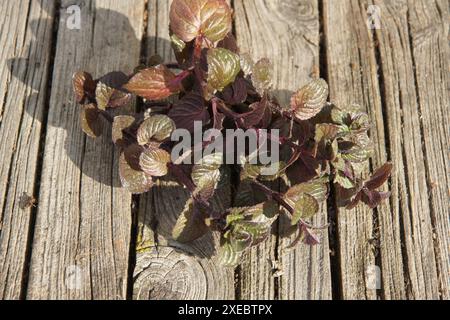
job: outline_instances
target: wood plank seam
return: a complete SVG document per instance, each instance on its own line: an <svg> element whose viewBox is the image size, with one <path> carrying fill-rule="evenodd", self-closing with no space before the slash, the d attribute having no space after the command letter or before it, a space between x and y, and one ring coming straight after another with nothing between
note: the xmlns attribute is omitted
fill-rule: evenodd
<svg viewBox="0 0 450 320"><path fill-rule="evenodd" d="M341 276L339 246L339 236L337 228L337 217L336 194L332 179L330 176L330 186L329 197L327 200L327 212L329 227L328 232L329 236L330 262L331 287L333 300L338 299L342 296L342 290L341 285L342 281ZM318 13L320 21L319 32L320 36L319 49L319 56L320 66L319 64L320 77L327 81L329 84L328 69L328 59L329 51L327 47L327 34L325 29L326 21L326 15L324 2L320 0L318 2Z"/></svg>
<svg viewBox="0 0 450 320"><path fill-rule="evenodd" d="M48 73L48 87L45 93L45 99L42 123L42 127L40 135L40 141L38 149L38 154L36 168L36 174L33 195L40 195L40 178L42 173L44 153L47 129L48 112L50 108L50 100L52 84L52 77L54 70L54 65L57 42L57 32L60 15L59 10L55 10L60 6L60 0L55 0L53 10L54 11L52 28L51 33L52 34L50 42L51 47L47 75ZM22 289L20 295L20 299L26 299L26 294L28 287L29 275L29 271L33 247L32 247L34 235L34 230L36 222L36 218L38 210L38 206L33 206L31 211L30 226L28 232L29 236L28 237L24 275Z"/></svg>
<svg viewBox="0 0 450 320"><path fill-rule="evenodd" d="M450 299L449 237L450 229L448 218L449 214L448 206L445 202L449 203L450 197L449 189L450 179L448 156L444 150L449 151L448 141L450 137L448 122L434 122L430 114L435 114L436 119L445 119L449 102L448 95L448 59L450 51L448 44L449 21L448 17L449 7L447 2L437 0L425 4L421 1L414 3L409 2L407 14L407 19L410 37L409 38L412 60L414 67L414 78L417 98L422 146L422 152L424 156L425 172L427 186L433 247L436 260L436 269L438 280L440 299ZM438 85L442 84L443 92L440 100L438 91L423 87L424 82L429 83L427 71L436 76ZM437 70L432 69L436 62L444 65L439 65ZM433 88L435 77L432 77L429 86ZM426 63L419 64L420 58L426 59ZM444 181L436 181L437 178L443 178ZM438 143L437 151L433 146ZM433 51L433 46L438 47ZM435 173L435 168L439 169Z"/></svg>
<svg viewBox="0 0 450 320"><path fill-rule="evenodd" d="M21 199L25 194L31 198L36 195L39 173L39 154L42 143L38 140L44 129L41 117L45 116L46 93L49 82L49 69L51 65L51 37L53 13L53 3L44 1L40 3L25 0L17 2L13 5L7 2L2 2L2 11L6 11L4 19L13 19L2 23L2 40L7 40L1 45L2 63L2 103L0 107L0 130L2 137L2 154L11 160L1 168L2 181L1 192L0 233L1 257L0 261L1 297L9 299L18 299L23 298L27 280L28 263L32 240L35 211L33 206L23 207ZM38 64L44 69L40 71Z"/></svg>

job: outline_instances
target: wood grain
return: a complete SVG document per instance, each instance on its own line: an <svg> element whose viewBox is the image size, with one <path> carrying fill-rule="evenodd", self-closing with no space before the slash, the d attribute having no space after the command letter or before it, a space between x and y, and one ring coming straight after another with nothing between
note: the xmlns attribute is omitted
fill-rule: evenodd
<svg viewBox="0 0 450 320"><path fill-rule="evenodd" d="M440 290L435 249L445 253L443 246L448 237L444 238L446 222L440 222L441 232L440 245L436 249L433 242L433 217L428 198L426 159L423 150L423 138L430 135L421 133L421 120L414 74L414 60L411 54L408 25L408 8L404 1L385 2L374 1L381 10L381 29L373 31L366 27L368 2L334 2L328 1L325 6L325 25L327 40L328 66L333 102L348 103L362 102L375 125L371 133L376 145L376 153L371 167L377 167L390 156L395 168L391 188L393 194L389 205L383 205L370 216L370 211L361 207L350 213L341 211L338 216L342 290L343 298L349 299L382 297L386 299L437 299L440 295ZM368 288L365 276L369 264L377 264L382 270L382 290L377 292ZM449 214L442 207L438 214L438 220ZM365 217L365 224L361 225L356 222L359 217ZM444 262L440 267L447 271L448 262ZM370 236L371 220L374 228Z"/></svg>
<svg viewBox="0 0 450 320"><path fill-rule="evenodd" d="M20 200L25 194L31 198L36 196L35 182L38 165L39 149L45 109L48 84L54 12L54 1L1 1L0 8L2 14L0 18L0 151L2 157L2 164L0 168L0 299L19 299L22 295L26 273L27 258L29 249L30 233L33 227L32 220L34 209L32 205L23 205Z"/></svg>
<svg viewBox="0 0 450 320"><path fill-rule="evenodd" d="M323 245L311 248L300 244L293 250L286 249L294 237L284 238L277 235L283 228L283 221L274 226L274 232L268 240L247 252L237 270L221 267L216 258L218 235L208 234L188 245L171 240L172 228L189 195L185 189L163 180L148 194L134 198L119 185L117 164L118 154L112 145L109 131L106 127L102 138L93 141L81 132L78 110L71 91L71 77L76 70L87 70L97 77L114 70L131 72L141 59L159 53L168 63L174 60L168 30L170 1L162 0L15 0L0 1L0 147L3 163L0 167L0 299L221 299L329 299L333 298L353 299L450 299L450 197L449 56L449 3L443 0L233 0L235 20L234 29L241 49L256 58L269 57L274 64L274 92L282 104L287 105L293 92L310 80L319 67L331 86L331 101L341 105L357 103L367 110L373 123L371 137L375 144L375 157L367 167L372 170L388 160L394 163L394 173L384 191L392 190L392 198L374 211L362 206L350 211L328 212L336 222L336 247L332 280L328 234L322 236ZM213 203L221 211L231 204L231 187L227 178ZM66 25L71 5L81 6L81 30L71 30ZM373 30L367 27L368 5L376 5L380 9L381 29ZM367 272L374 266L381 268L381 289L372 288ZM21 202L22 195L38 198L36 208ZM328 221L325 207L313 222L320 225ZM320 51L320 35L324 40Z"/></svg>
<svg viewBox="0 0 450 320"><path fill-rule="evenodd" d="M234 270L222 267L216 258L219 239L217 234L209 233L200 239L188 244L177 243L171 239L172 230L190 195L185 189L172 183L163 181L152 189L149 193L140 197L136 254L136 264L134 275L133 298L138 299L190 299L194 300L217 299L234 299L235 295L234 282ZM151 0L148 4L148 20L146 57L157 54L167 62L175 60L171 46L168 27L170 1ZM224 210L231 205L231 192L228 175L225 179L225 184L223 188L217 191L214 203L216 210Z"/></svg>
<svg viewBox="0 0 450 320"><path fill-rule="evenodd" d="M326 42L328 79L330 87L330 98L333 103L344 106L357 104L367 111L376 127L371 131L371 139L376 142L376 149L375 166L386 158L384 146L382 121L375 121L382 118L380 94L378 84L375 55L372 47L371 30L366 27L366 3L357 1L329 1L324 1L324 30L326 37ZM377 299L376 288L370 288L366 280L367 272L372 266L376 266L375 257L375 248L372 242L375 238L374 227L374 212L361 205L351 211L343 210L338 210L337 217L338 248L340 269L341 295L343 299Z"/></svg>
<svg viewBox="0 0 450 320"><path fill-rule="evenodd" d="M384 91L386 124L389 134L388 143L395 168L395 173L392 180L393 197L391 201L394 215L399 215L401 219L401 239L404 244L404 287L399 282L396 286L384 287L386 298L403 298L407 297L420 299L437 297L438 284L433 247L432 227L430 217L430 207L428 203L425 160L422 150L422 140L420 128L420 119L415 81L413 59L411 55L411 47L408 23L408 9L405 2L398 1L387 5L381 2L375 2L381 9L383 27L375 33L379 42L380 61ZM382 248L387 252L392 252L391 245L393 238L386 236L381 239ZM395 260L386 258L382 266L395 265ZM400 275L392 278L400 280ZM403 289L400 296L399 289Z"/></svg>
<svg viewBox="0 0 450 320"><path fill-rule="evenodd" d="M428 187L428 195L430 210L421 222L430 229L427 230L434 241L434 253L436 258L438 279L434 278L435 273L431 271L432 281L425 278L426 286L417 288L422 292L416 292L415 298L425 297L434 299L439 296L443 299L450 299L450 211L449 207L450 199L450 132L449 115L450 97L449 93L450 83L449 73L450 67L449 60L450 54L449 41L449 1L420 1L408 1L408 17L412 50L412 59L415 69L415 75L422 140L422 150L424 154L426 183ZM427 268L422 271L428 273L431 266L432 259L426 259Z"/></svg>
<svg viewBox="0 0 450 320"><path fill-rule="evenodd" d="M30 270L30 275L27 298L34 299L126 299L131 223L131 195L120 186L117 167L117 154L111 142L109 129L105 129L103 138L94 141L84 136L79 125L79 110L70 91L72 74L78 70L87 70L97 77L115 69L130 73L138 63L143 25L144 0L122 1L118 0L76 1L81 6L81 30L71 30L65 25L69 15L65 9L75 1L61 1L59 25L46 139L38 209Z"/></svg>
<svg viewBox="0 0 450 320"><path fill-rule="evenodd" d="M268 1L240 0L235 2L236 36L242 52L249 52L255 60L265 57L269 58L274 64L274 86L275 94L283 105L287 105L293 92L297 90L311 80L310 75L318 68L319 58L319 18L317 1L282 1L274 0ZM322 238L322 245L313 248L300 244L293 250L286 250L294 237L277 239L274 235L262 245L256 248L252 248L250 252L246 254L240 268L240 283L241 299L331 299L331 283L328 236L325 232ZM324 224L327 220L326 209L314 219L316 224ZM273 278L274 272L280 276L279 280Z"/></svg>

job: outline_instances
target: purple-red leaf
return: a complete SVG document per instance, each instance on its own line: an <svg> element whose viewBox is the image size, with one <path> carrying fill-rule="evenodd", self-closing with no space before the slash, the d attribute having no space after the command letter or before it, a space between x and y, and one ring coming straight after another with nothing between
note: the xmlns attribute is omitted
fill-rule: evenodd
<svg viewBox="0 0 450 320"><path fill-rule="evenodd" d="M387 163L377 170L376 171L370 179L370 180L365 183L365 187L369 190L374 190L378 188L384 184L389 178L391 174L393 166L392 163Z"/></svg>
<svg viewBox="0 0 450 320"><path fill-rule="evenodd" d="M317 176L320 165L319 161L313 157L308 155L302 155L294 164L287 169L287 176L291 179L296 183L306 182L312 179Z"/></svg>
<svg viewBox="0 0 450 320"><path fill-rule="evenodd" d="M127 90L139 96L149 100L160 100L165 99L179 92L182 88L180 81L177 81L176 75L163 65L142 70L133 77L131 79L124 87Z"/></svg>
<svg viewBox="0 0 450 320"><path fill-rule="evenodd" d="M227 34L231 31L232 23L232 16L230 7L225 0L174 0L171 6L170 13L170 25L173 32L179 38L185 42L189 42L199 36L203 36L213 42L219 41L225 38Z"/></svg>
<svg viewBox="0 0 450 320"><path fill-rule="evenodd" d="M361 200L366 204L372 209L376 208L381 202L390 197L391 193L389 192L385 192L371 191L365 188L363 189L361 196Z"/></svg>
<svg viewBox="0 0 450 320"><path fill-rule="evenodd" d="M124 130L128 129L135 123L136 119L135 117L131 116L127 116L123 115L125 116L118 116L114 118L114 121L112 127L112 139L115 144L121 147L122 147L126 146L126 142L124 136Z"/></svg>
<svg viewBox="0 0 450 320"><path fill-rule="evenodd" d="M170 154L164 150L156 148L148 148L141 154L140 159L140 166L144 172L148 175L155 177L161 177L167 175L168 171L167 165L171 160Z"/></svg>
<svg viewBox="0 0 450 320"><path fill-rule="evenodd" d="M217 44L217 47L226 49L234 53L239 54L239 46L238 48L236 39L232 33L228 33L226 37Z"/></svg>
<svg viewBox="0 0 450 320"><path fill-rule="evenodd" d="M82 106L82 110L80 115L81 127L82 129L89 137L94 138L101 136L103 127L100 117L100 113L94 104L89 104Z"/></svg>
<svg viewBox="0 0 450 320"><path fill-rule="evenodd" d="M203 126L210 121L210 116L207 109L203 98L200 94L196 93L190 93L184 97L174 105L170 112L168 116L174 121L177 128L189 130L190 132L194 132L194 122L201 122Z"/></svg>
<svg viewBox="0 0 450 320"><path fill-rule="evenodd" d="M244 122L245 128L250 128L258 125L263 119L266 113L266 111L269 105L267 98L267 96L264 96L262 100L259 102L254 103L249 107L252 109L250 112L243 114L241 118Z"/></svg>
<svg viewBox="0 0 450 320"><path fill-rule="evenodd" d="M242 103L246 101L247 97L247 82L244 78L240 77L238 77L235 82L230 85L224 89L223 94L224 101L228 104L233 105Z"/></svg>
<svg viewBox="0 0 450 320"><path fill-rule="evenodd" d="M108 108L113 108L125 106L130 103L132 98L131 94L122 91L122 86L128 82L128 76L121 72L112 72L99 79L96 87L95 94L98 108L102 110L106 110Z"/></svg>
<svg viewBox="0 0 450 320"><path fill-rule="evenodd" d="M130 145L121 155L119 161L119 170L122 186L130 192L134 194L141 194L147 192L152 188L153 184L152 178L139 169L136 162L139 157L141 152L141 148L136 145Z"/></svg>
<svg viewBox="0 0 450 320"><path fill-rule="evenodd" d="M293 111L296 118L300 120L307 120L312 118L320 112L324 106L328 97L329 89L328 85L325 80L321 79L316 79L311 82L296 93L292 96L291 103L291 107Z"/></svg>
<svg viewBox="0 0 450 320"><path fill-rule="evenodd" d="M321 243L320 239L318 236L305 226L302 226L302 230L301 230L303 234L303 242L307 245L313 246Z"/></svg>
<svg viewBox="0 0 450 320"><path fill-rule="evenodd" d="M92 77L89 73L80 71L74 74L72 79L74 94L75 92L76 101L81 104L86 103L88 99L93 99L95 96L96 83Z"/></svg>
<svg viewBox="0 0 450 320"><path fill-rule="evenodd" d="M226 116L222 113L218 111L217 104L213 104L213 119L214 123L213 124L213 128L220 131L223 129L223 121L225 120Z"/></svg>

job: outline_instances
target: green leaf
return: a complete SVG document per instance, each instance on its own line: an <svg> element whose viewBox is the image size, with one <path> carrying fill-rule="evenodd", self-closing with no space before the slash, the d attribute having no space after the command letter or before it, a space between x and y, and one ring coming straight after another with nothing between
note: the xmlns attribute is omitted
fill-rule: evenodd
<svg viewBox="0 0 450 320"><path fill-rule="evenodd" d="M208 70L208 77L207 81L208 87L214 91L215 90L221 91L227 86L231 83L235 81L236 77L240 71L240 60L239 56L228 50L221 48L217 48L215 49L210 49L207 54Z"/></svg>
<svg viewBox="0 0 450 320"><path fill-rule="evenodd" d="M368 115L363 110L360 105L352 105L343 109L333 106L331 113L331 118L333 122L338 124L342 126L341 128L346 128L347 133L362 133L368 131L370 128L370 120ZM345 130L340 129L344 132Z"/></svg>
<svg viewBox="0 0 450 320"><path fill-rule="evenodd" d="M243 72L245 76L251 75L253 73L254 63L252 57L247 53L242 53L244 54L240 54L240 67Z"/></svg>
<svg viewBox="0 0 450 320"><path fill-rule="evenodd" d="M179 38L185 42L189 42L201 35L213 42L221 41L231 31L232 23L231 9L225 0L174 0L171 6L170 13L170 25L173 32Z"/></svg>
<svg viewBox="0 0 450 320"><path fill-rule="evenodd" d="M176 129L174 122L168 117L164 115L153 115L142 123L138 131L137 136L138 143L141 145L145 145L153 141L161 142L169 138L174 130Z"/></svg>
<svg viewBox="0 0 450 320"><path fill-rule="evenodd" d="M192 173L192 180L197 186L201 184L202 179L206 176L214 173L214 172L219 170L223 163L223 153L215 153L206 156L193 166Z"/></svg>
<svg viewBox="0 0 450 320"><path fill-rule="evenodd" d="M355 187L355 184L347 177L342 173L339 170L336 174L334 181L334 183L336 183L340 185L342 187L346 189L351 189Z"/></svg>
<svg viewBox="0 0 450 320"><path fill-rule="evenodd" d="M164 150L156 148L148 148L141 154L140 159L140 165L143 171L148 175L155 177L161 177L167 175L168 171L167 165L171 162L171 158L169 153Z"/></svg>
<svg viewBox="0 0 450 320"><path fill-rule="evenodd" d="M176 81L176 75L163 65L142 70L133 77L130 80L124 87L128 91L149 100L160 100L165 99L181 91L182 87L179 81Z"/></svg>
<svg viewBox="0 0 450 320"><path fill-rule="evenodd" d="M369 117L366 113L362 112L360 112L353 117L352 122L350 126L350 130L353 132L364 132L370 129L370 121Z"/></svg>
<svg viewBox="0 0 450 320"><path fill-rule="evenodd" d="M186 43L177 36L178 35L173 34L170 36L171 40L172 46L174 49L176 53L181 53L186 47Z"/></svg>
<svg viewBox="0 0 450 320"><path fill-rule="evenodd" d="M325 80L321 79L316 79L311 82L296 93L292 96L291 103L291 107L294 112L295 117L300 120L308 120L314 117L321 111L325 104L329 93L329 89L328 85Z"/></svg>
<svg viewBox="0 0 450 320"><path fill-rule="evenodd" d="M266 239L270 232L272 224L277 218L279 211L277 203L273 201L267 201L262 203L261 203L254 206L242 208L233 208L229 215L227 217L227 226L230 227L230 238L237 234L246 233L251 234L252 238L251 245L255 245Z"/></svg>
<svg viewBox="0 0 450 320"><path fill-rule="evenodd" d="M324 124L317 124L316 126L315 141L318 143L324 140L333 140L336 138L337 134L339 131L339 126L336 125L323 123Z"/></svg>
<svg viewBox="0 0 450 320"><path fill-rule="evenodd" d="M241 255L241 253L235 251L229 241L224 241L219 250L218 256L218 260L220 264L226 267L235 267L239 262Z"/></svg>
<svg viewBox="0 0 450 320"><path fill-rule="evenodd" d="M152 188L153 184L152 178L144 173L143 171L137 169L127 158L126 153L130 153L135 154L134 157L139 157L140 148L136 145L131 145L133 146L128 147L126 151L121 153L119 161L119 172L122 185L125 188L129 191L134 194L141 194L147 192Z"/></svg>
<svg viewBox="0 0 450 320"><path fill-rule="evenodd" d="M266 58L263 58L256 63L253 68L252 77L253 82L258 92L262 94L271 88L272 84L272 74L273 66L270 60Z"/></svg>
<svg viewBox="0 0 450 320"><path fill-rule="evenodd" d="M339 150L341 154L342 159L354 163L360 163L365 162L370 159L370 158L373 154L374 150L372 145L371 144L364 146L360 146L356 144L351 143L347 145L344 144L346 143L340 143L339 146ZM342 149L341 146L345 146Z"/></svg>
<svg viewBox="0 0 450 320"><path fill-rule="evenodd" d="M316 124L315 140L317 144L317 153L316 158L321 160L325 160L332 161L335 159L338 154L338 141L336 140L339 129L339 125L329 124Z"/></svg>
<svg viewBox="0 0 450 320"><path fill-rule="evenodd" d="M245 207L241 207L237 208L231 208L229 213L226 218L226 221L227 227L233 226L232 225L239 221L244 220L244 210L247 208Z"/></svg>
<svg viewBox="0 0 450 320"><path fill-rule="evenodd" d="M239 230L238 232L234 232L230 234L230 243L234 251L239 252L243 252L243 251L251 246L253 237L252 234L247 231L243 230Z"/></svg>
<svg viewBox="0 0 450 320"><path fill-rule="evenodd" d="M103 128L102 123L100 118L100 113L94 104L83 105L80 115L81 128L85 134L92 138L98 138L102 133Z"/></svg>
<svg viewBox="0 0 450 320"><path fill-rule="evenodd" d="M276 218L278 213L278 205L273 201L267 201L251 207L250 207L245 210L244 215L247 220L250 216L253 222L263 223L267 223L271 225Z"/></svg>
<svg viewBox="0 0 450 320"><path fill-rule="evenodd" d="M208 227L205 222L200 212L196 208L193 200L189 199L186 204L175 225L173 229L172 234L173 239L179 242L184 243L191 242L201 237L208 232Z"/></svg>
<svg viewBox="0 0 450 320"><path fill-rule="evenodd" d="M306 194L302 194L296 202L294 208L295 212L293 216L291 222L293 226L299 223L301 219L308 219L312 217L319 212L319 203L314 197L310 195L305 193Z"/></svg>
<svg viewBox="0 0 450 320"><path fill-rule="evenodd" d="M319 203L325 201L328 195L328 187L327 185L328 181L328 177L324 176L326 177L319 178L310 182L299 184L292 187L285 193L285 199L293 205L297 202L302 194L308 194L314 197Z"/></svg>
<svg viewBox="0 0 450 320"><path fill-rule="evenodd" d="M218 187L221 177L220 170L215 170L203 175L202 175L197 172L193 175L195 177L194 182L197 187L194 193L196 196L200 196L203 200L208 200L213 197L215 192Z"/></svg>
<svg viewBox="0 0 450 320"><path fill-rule="evenodd" d="M333 122L340 125L346 125L347 113L336 106L333 105L330 115Z"/></svg>
<svg viewBox="0 0 450 320"><path fill-rule="evenodd" d="M124 116L116 116L113 123L112 128L112 139L114 143L115 144L121 147L122 147L126 146L126 142L124 138L124 133L123 131L130 128L135 122L136 121L135 117L123 115Z"/></svg>
<svg viewBox="0 0 450 320"><path fill-rule="evenodd" d="M222 260L225 260L227 265L234 265L239 257L241 252L250 247L258 244L265 240L270 234L272 224L277 219L278 213L278 205L273 201L267 201L251 207L237 208L232 208L227 218L227 224L228 230L224 236L224 241L222 243Z"/></svg>
<svg viewBox="0 0 450 320"><path fill-rule="evenodd" d="M255 164L250 164L249 162L245 162L247 163L243 164L240 176L241 177L240 179L241 181L246 180L256 180L261 174L261 167Z"/></svg>
<svg viewBox="0 0 450 320"><path fill-rule="evenodd" d="M196 164L193 167L191 175L193 181L197 188L195 192L196 194L201 196L203 199L207 200L211 198L214 194L215 190L219 183L221 177L220 168L223 162L223 153L215 153L210 155L206 156Z"/></svg>

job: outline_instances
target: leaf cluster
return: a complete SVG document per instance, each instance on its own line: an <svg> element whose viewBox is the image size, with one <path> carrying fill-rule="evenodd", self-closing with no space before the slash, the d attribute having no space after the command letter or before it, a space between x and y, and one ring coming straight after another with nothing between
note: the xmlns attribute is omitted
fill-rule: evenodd
<svg viewBox="0 0 450 320"><path fill-rule="evenodd" d="M327 226L311 226L311 218L319 212L321 206L328 198L330 185L334 184L340 206L352 209L361 201L373 209L390 194L376 190L390 178L392 165L388 163L377 170L370 179L363 179L367 162L375 151L369 138L370 119L358 106L338 106L328 103L329 87L325 80L316 78L293 94L289 107L280 105L271 93L273 68L269 59L253 61L249 54L241 53L232 34L232 11L225 0L174 0L170 10L170 35L177 62L165 64L156 56L151 59L154 63L139 67L131 74L112 72L96 80L87 72L77 72L72 79L76 100L81 106L81 128L89 136L95 138L102 134L105 121L111 123L113 141L120 150L119 171L123 187L135 194L147 193L159 178L173 179L192 192L173 230L173 239L182 242L189 242L201 237L210 230L219 231L222 237L220 255L225 265L236 265L243 251L264 241L270 234L273 224L280 215L286 215L294 229L299 229L299 239L310 245L320 244L320 237L314 231ZM170 159L174 145L170 137L176 128L194 132L194 121L201 122L203 131L233 129L280 130L280 139L276 140L268 134L266 144L279 143L280 159L271 175L262 174L267 167L250 161L253 154L246 152L244 162L239 166L240 180L233 207L218 213L211 204L223 176L223 153L213 153L190 165L183 165L181 160L207 148L215 139L192 146L191 151L177 159ZM136 114L118 115L116 111L131 104L136 97L142 99L145 111ZM269 182L284 183L288 186L285 194L268 188Z"/></svg>

